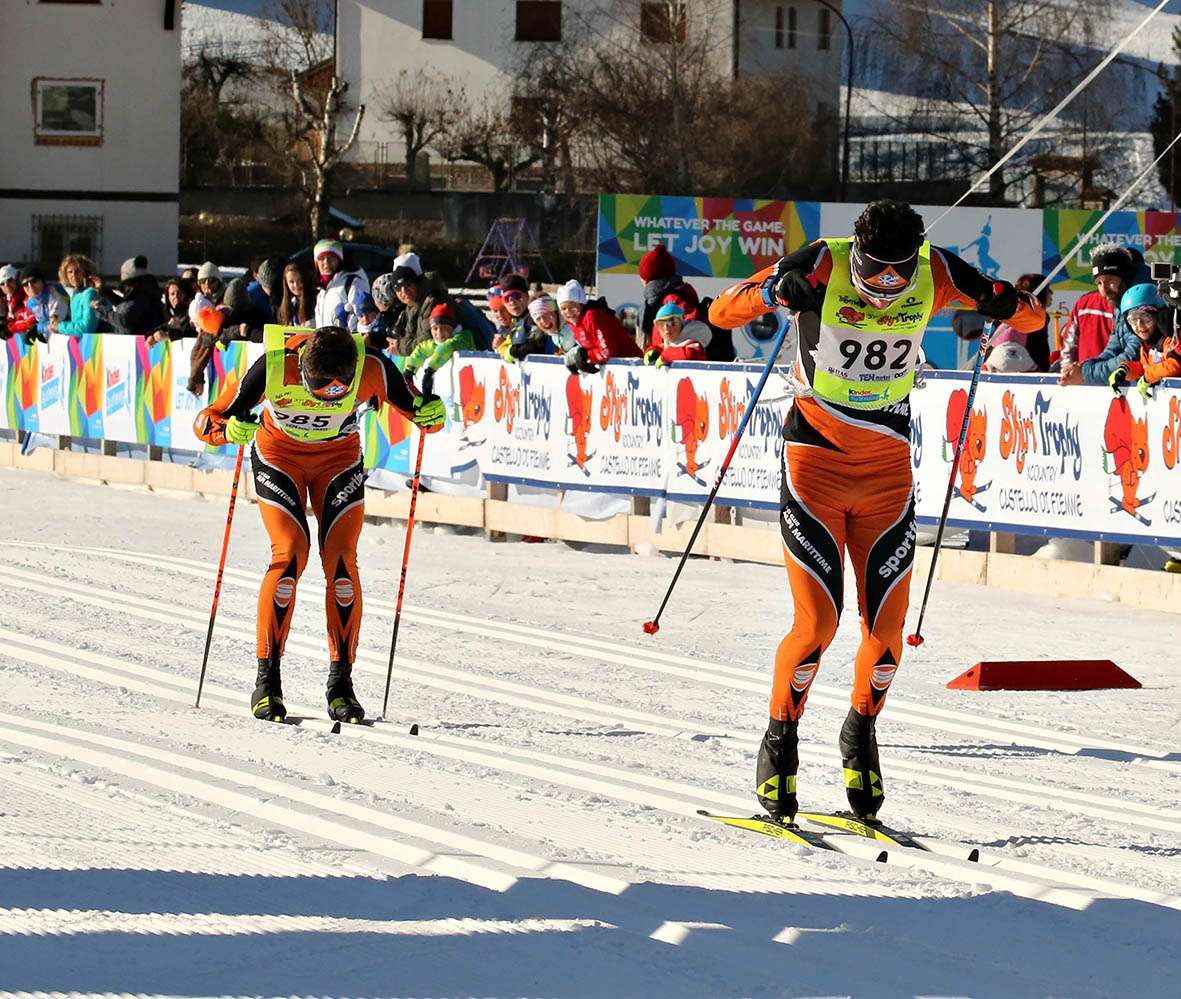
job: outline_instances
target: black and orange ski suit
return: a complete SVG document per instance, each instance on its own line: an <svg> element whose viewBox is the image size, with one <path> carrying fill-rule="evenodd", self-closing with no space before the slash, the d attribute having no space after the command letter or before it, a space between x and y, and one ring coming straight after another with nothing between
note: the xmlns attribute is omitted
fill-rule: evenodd
<svg viewBox="0 0 1181 999"><path fill-rule="evenodd" d="M357 568L357 545L363 524L365 478L355 409L334 438L312 441L297 440L281 430L265 408L251 450L252 469L260 513L271 541L271 558L258 598L257 655L260 659L281 657L290 627L297 583L307 563L312 541L305 509L309 500L318 522L318 543L326 584L326 611L330 661L354 662L362 612L362 593ZM231 385L196 417L195 430L199 438L213 445L225 445L225 426L230 416L245 418L264 400L266 389L266 356L259 358L236 385ZM357 402L375 398L393 405L410 418L414 400L400 372L389 358L375 350L365 352ZM298 352L309 334L297 334L287 339L283 381L291 386L300 384Z"/></svg>
<svg viewBox="0 0 1181 999"><path fill-rule="evenodd" d="M877 408L851 408L811 396L798 396L784 424L780 525L794 610L793 627L777 648L770 707L773 720L799 719L823 654L834 637L843 605L845 553L847 549L856 578L862 638L855 660L852 705L862 715L878 714L900 661L916 537L908 396ZM761 290L767 279L793 269L812 275L827 289L835 261L824 239L803 248L722 293L710 307L710 322L724 328L735 328L773 310ZM948 251L931 246L929 263L934 286L932 313L955 301L970 306L992 290L993 281ZM811 386L822 325L818 314L804 311L795 317L799 346L796 379ZM1045 323L1044 313L1033 299L1022 294L1018 312L1006 322L1021 332L1037 330Z"/></svg>

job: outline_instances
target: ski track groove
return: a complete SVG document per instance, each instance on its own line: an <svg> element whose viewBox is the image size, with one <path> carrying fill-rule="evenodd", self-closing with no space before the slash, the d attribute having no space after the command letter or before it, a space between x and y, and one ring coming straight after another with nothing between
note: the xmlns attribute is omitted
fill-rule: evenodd
<svg viewBox="0 0 1181 999"><path fill-rule="evenodd" d="M1112 882L1098 882L1092 878L1082 878L1042 865L1005 859L967 867L967 874L949 861L939 860L909 851L894 851L894 862L902 866L916 866L944 876L975 882L986 882L1027 896L1084 908L1098 894L1140 898L1146 901L1181 907L1181 902L1166 895ZM154 668L137 665L8 632L0 632L12 644L43 646L46 654L23 648L24 656L52 669L64 670L159 697L161 685L172 689L171 699L187 701L187 686L182 679ZM416 751L430 751L428 744L433 741L444 750L442 755L503 769L507 767L505 753L491 753L484 747L463 746L463 741L441 737L427 738L395 735L383 729L346 729L350 736L392 744ZM645 779L629 773L622 783L596 782L592 789L638 805L651 805L649 800L660 796L629 790L629 785L644 784ZM207 698L222 705L226 714L238 710L238 698L231 692L210 683ZM869 859L880 848L868 842L844 837L839 842ZM517 764L512 770L553 781L552 772L540 773L536 764ZM686 806L677 799L660 800L660 807L684 813ZM414 789L389 780L382 782L403 796L413 796ZM584 884L585 874L572 876L560 864L552 873ZM78 657L97 663L98 669L90 669L77 662ZM745 799L727 799L728 807L738 807ZM72 656L76 658L70 669L61 661ZM667 849L661 849L659 859L668 862ZM292 709L303 713L311 710L294 704ZM734 888L732 876L726 880L728 887ZM504 814L504 805L500 802L497 813ZM700 870L701 857L696 857L696 869ZM372 776L364 783L368 787L373 785ZM364 822L364 813L353 812ZM563 761L569 767L577 761ZM135 678L150 678L150 683ZM513 755L525 755L517 749ZM129 752L136 752L133 743ZM273 789L274 783L264 785Z"/></svg>
<svg viewBox="0 0 1181 999"><path fill-rule="evenodd" d="M1069 755L1100 752L1118 753L1127 758L1115 762L1155 768L1181 776L1181 762L1164 758L1167 751L1098 739L1082 742L1060 733L1049 733L1043 728L996 718L981 721L977 713L969 723L959 712L936 706L919 704L896 696L891 699L891 716L918 726L989 740L1025 738L1031 746ZM765 693L768 684L759 667L740 667L616 642L608 638L562 632L563 648L581 651L603 661L685 677L697 681L709 678L732 688ZM409 620L443 624L456 629L542 648L553 648L554 631L528 625L478 618L458 612L403 605L403 615ZM171 556L117 551L108 549L3 541L5 545L118 558L131 563L181 571L199 578L214 579L217 573L208 563ZM843 708L848 702L845 691L814 681L809 694L810 702ZM257 591L257 575L227 566L223 581ZM299 582L300 592L309 591L321 599L325 593L322 583L306 577ZM393 613L394 602L366 595L366 605Z"/></svg>
<svg viewBox="0 0 1181 999"><path fill-rule="evenodd" d="M687 738L706 736L731 741L734 746L753 751L762 733L749 730L741 733L703 732L689 720L669 726L667 716L597 704L591 708L586 698L542 691L537 688L398 657L399 676L468 696L482 696L535 711L542 705L552 708L555 717L566 720L572 715L612 728L623 720L654 735ZM919 783L935 786L967 787L975 794L989 794L1039 807L1053 808L1104 819L1113 811L1113 798L1075 789L1063 791L1061 801L1047 795L1046 787L1011 778L965 771L928 762L918 765L899 760L891 762L891 774ZM22 587L55 596L67 589L78 599L110 610L114 604L128 614L173 625L180 624L204 631L208 616L187 607L154 601L151 609L135 605L122 593L66 583L56 578L47 583L43 574L4 566L0 571L0 581L8 574L14 576ZM1181 832L1181 818L1174 810L1120 799L1114 805L1128 823L1160 831ZM219 614L219 633L247 641L254 640L253 623ZM388 663L363 650L358 653L356 667L384 676ZM829 751L805 745L801 750L801 759L832 765L838 758ZM287 648L315 656L319 650L319 644L293 632Z"/></svg>

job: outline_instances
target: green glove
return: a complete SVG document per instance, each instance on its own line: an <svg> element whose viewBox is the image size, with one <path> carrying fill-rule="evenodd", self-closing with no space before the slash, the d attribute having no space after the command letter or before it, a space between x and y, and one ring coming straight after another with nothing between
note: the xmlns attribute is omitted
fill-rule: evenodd
<svg viewBox="0 0 1181 999"><path fill-rule="evenodd" d="M259 428L259 422L249 419L241 419L232 415L228 420L225 427L225 436L227 441L234 444L245 445L251 443Z"/></svg>
<svg viewBox="0 0 1181 999"><path fill-rule="evenodd" d="M1126 364L1121 364L1109 375L1108 384L1116 395L1120 394L1121 388L1127 378L1130 370Z"/></svg>
<svg viewBox="0 0 1181 999"><path fill-rule="evenodd" d="M441 426L445 423L446 413L446 408L441 398L435 395L425 395L415 397L413 404L414 413L412 419L416 426L426 429Z"/></svg>
<svg viewBox="0 0 1181 999"><path fill-rule="evenodd" d="M1154 385L1148 382L1143 375L1137 380L1137 389L1146 403L1154 394Z"/></svg>
<svg viewBox="0 0 1181 999"><path fill-rule="evenodd" d="M661 359L661 351L654 347L645 351L643 355L643 361L646 366L654 365L659 366Z"/></svg>

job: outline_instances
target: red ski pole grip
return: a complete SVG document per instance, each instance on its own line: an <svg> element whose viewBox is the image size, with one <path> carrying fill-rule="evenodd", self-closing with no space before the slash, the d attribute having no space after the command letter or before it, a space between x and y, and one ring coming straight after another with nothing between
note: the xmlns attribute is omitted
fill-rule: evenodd
<svg viewBox="0 0 1181 999"><path fill-rule="evenodd" d="M657 633L659 630L659 625L654 621L645 621L642 626L645 633L651 635Z"/></svg>
<svg viewBox="0 0 1181 999"><path fill-rule="evenodd" d="M923 637L917 634L912 634L907 636L906 641L909 646L916 647L922 644L924 640Z"/></svg>

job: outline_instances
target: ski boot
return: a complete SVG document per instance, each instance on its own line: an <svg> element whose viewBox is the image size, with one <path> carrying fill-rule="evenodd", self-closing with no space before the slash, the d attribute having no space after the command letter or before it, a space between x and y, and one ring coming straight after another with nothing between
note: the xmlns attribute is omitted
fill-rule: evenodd
<svg viewBox="0 0 1181 999"><path fill-rule="evenodd" d="M796 790L796 776L798 768L798 721L771 719L759 749L756 774L756 794L762 807L776 819L788 824L792 822L798 809Z"/></svg>
<svg viewBox="0 0 1181 999"><path fill-rule="evenodd" d="M335 661L330 664L326 693L329 717L335 720L350 723L360 722L365 716L365 711L356 699L351 680L352 664L346 661Z"/></svg>
<svg viewBox="0 0 1181 999"><path fill-rule="evenodd" d="M255 688L251 698L251 710L256 718L281 722L285 719L287 713L283 701L280 676L280 661L276 658L258 658L258 669Z"/></svg>
<svg viewBox="0 0 1181 999"><path fill-rule="evenodd" d="M884 794L875 731L876 716L861 715L851 707L842 728L839 741L847 796L852 811L858 818L871 823L877 821L877 813L884 800Z"/></svg>

